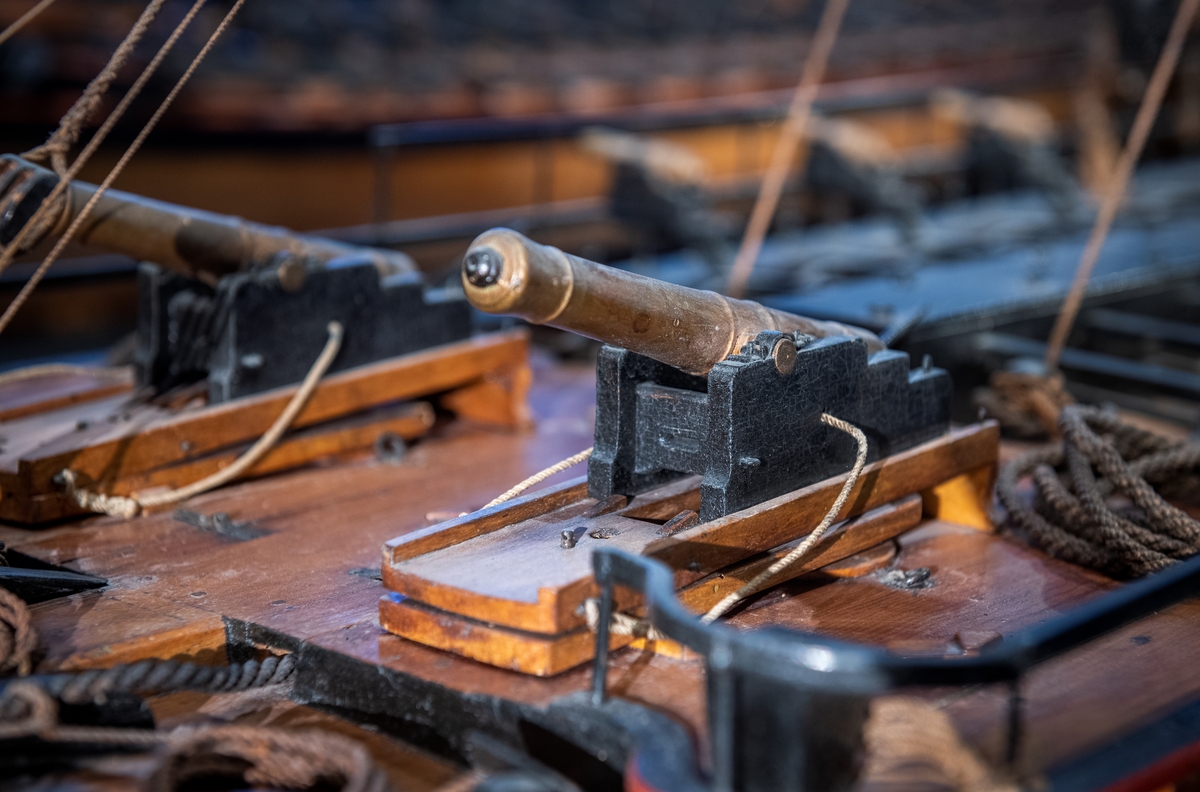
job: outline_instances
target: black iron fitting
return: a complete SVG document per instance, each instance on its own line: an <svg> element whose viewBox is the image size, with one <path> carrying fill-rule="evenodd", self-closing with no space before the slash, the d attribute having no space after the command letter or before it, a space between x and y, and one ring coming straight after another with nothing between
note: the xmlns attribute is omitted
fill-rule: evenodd
<svg viewBox="0 0 1200 792"><path fill-rule="evenodd" d="M503 258L495 251L488 247L482 247L469 252L464 259L464 273L471 286L482 287L494 284L498 281L503 271Z"/></svg>

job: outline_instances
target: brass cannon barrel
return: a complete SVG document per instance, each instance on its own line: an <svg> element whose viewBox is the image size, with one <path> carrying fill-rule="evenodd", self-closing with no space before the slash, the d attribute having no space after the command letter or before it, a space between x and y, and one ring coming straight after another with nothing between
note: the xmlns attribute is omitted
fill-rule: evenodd
<svg viewBox="0 0 1200 792"><path fill-rule="evenodd" d="M110 189L102 195L73 240L100 249L148 261L192 277L211 279L240 270L262 267L277 262L280 253L291 253L296 259L323 262L349 254L368 255L383 273L416 271L411 258L399 252L361 247L322 238L302 235L287 229L251 222L244 219L181 206ZM57 174L13 155L0 156L0 245L10 244L58 182ZM48 223L22 246L26 251L45 239L61 235L96 191L95 185L72 181L53 223Z"/></svg>
<svg viewBox="0 0 1200 792"><path fill-rule="evenodd" d="M598 264L532 241L509 229L492 229L474 240L464 259L462 278L468 301L484 312L518 316L536 324L550 325L632 350L695 375L704 375L720 361L733 354L763 330L798 331L815 336L852 335L863 339L872 353L885 347L870 331L833 322L819 321L770 309L754 302L734 299L709 291L695 290Z"/></svg>

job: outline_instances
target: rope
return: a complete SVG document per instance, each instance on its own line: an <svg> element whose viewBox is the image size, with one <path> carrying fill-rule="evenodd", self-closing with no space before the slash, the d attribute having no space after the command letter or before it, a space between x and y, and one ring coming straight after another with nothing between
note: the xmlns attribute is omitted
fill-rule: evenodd
<svg viewBox="0 0 1200 792"><path fill-rule="evenodd" d="M986 764L967 746L946 714L928 703L912 698L895 696L877 698L871 702L869 716L864 729L866 760L863 776L881 783L901 779L912 780L915 768L926 767L941 778L929 779L931 788L943 787L968 792L1016 792L1016 785L995 777Z"/></svg>
<svg viewBox="0 0 1200 792"><path fill-rule="evenodd" d="M0 373L0 386L8 385L13 383L41 377L65 375L83 376L101 378L123 379L129 376L131 368L127 366L115 367L97 367L56 363L30 366L13 370L8 372Z"/></svg>
<svg viewBox="0 0 1200 792"><path fill-rule="evenodd" d="M385 792L391 788L386 776L359 742L335 733L312 731L292 732L248 726L182 726L170 731L63 725L58 722L58 703L45 689L31 681L9 683L0 699L0 710L16 714L0 722L0 740L34 736L48 742L89 743L116 746L151 748L160 745L160 760L147 788L167 792L184 788L189 782L216 777L242 777L249 785L271 788L306 789L335 780L344 792Z"/></svg>
<svg viewBox="0 0 1200 792"><path fill-rule="evenodd" d="M0 274L11 264L17 253L35 245L43 233L54 224L55 213L66 209L66 190L101 144L159 66L203 2L199 0L193 8L163 45L150 63L91 138L69 168L63 172L55 167L61 178L33 215L4 250L0 252ZM82 104L100 76L98 75L60 122L60 127L46 144L25 153L25 157L36 160L42 159L45 152L53 158L65 138L60 133L63 125ZM143 20L147 26L163 0L155 0L145 9L126 40L135 35L139 38L144 29Z"/></svg>
<svg viewBox="0 0 1200 792"><path fill-rule="evenodd" d="M1160 570L1200 551L1200 523L1167 501L1163 494L1181 498L1194 497L1200 490L1200 443L1171 441L1120 422L1115 416L1091 407L1073 406L1063 409L1059 419L1063 443L1031 451L1001 467L996 491L1012 523L1025 532L1031 541L1053 556L1118 577L1137 577ZM1032 509L1018 493L1019 480L1031 476L1036 496ZM1111 507L1107 499L1113 494L1125 496L1137 510ZM1064 468L1069 488L1055 468Z"/></svg>
<svg viewBox="0 0 1200 792"><path fill-rule="evenodd" d="M345 330L339 322L333 321L328 324L329 339L303 381L281 414L257 442L229 466L192 484L173 490L141 498L105 495L91 492L78 486L77 474L68 468L59 473L59 479L68 498L85 510L129 519L141 513L144 509L176 503L221 486L238 477L258 463L277 443L303 409L340 349Z"/></svg>
<svg viewBox="0 0 1200 792"><path fill-rule="evenodd" d="M225 30L246 0L237 0L189 65L187 69L105 179L99 186L45 259L0 318L0 334L4 330L86 219L99 200L136 153ZM202 6L206 0L196 0L192 7L130 91L105 122L106 127L120 109L122 113L135 88L139 90ZM63 177L56 189L74 177L70 175ZM17 247L15 239L5 254ZM70 170L77 172L78 158ZM49 196L39 211L49 203ZM25 228L33 226L32 220ZM95 141L95 135L89 146Z"/></svg>
<svg viewBox="0 0 1200 792"><path fill-rule="evenodd" d="M129 693L146 696L185 690L215 694L237 692L283 684L291 680L297 665L292 654L280 657L270 656L261 661L254 660L223 666L214 666L153 658L103 669L90 669L78 672L47 675L34 680L47 695L70 705L105 699L114 693ZM0 721L12 720L17 714L11 709L0 705Z"/></svg>
<svg viewBox="0 0 1200 792"><path fill-rule="evenodd" d="M361 743L336 733L309 730L296 732L243 726L208 726L197 728L182 727L167 735L160 765L147 784L149 792L171 792L185 788L206 788L202 781L216 776L242 778L249 787L278 789L305 789L332 784L343 792L384 792L392 788L386 775Z"/></svg>
<svg viewBox="0 0 1200 792"><path fill-rule="evenodd" d="M1182 0L1178 8L1167 39L1151 77L1135 118L1129 137L1110 179L1094 225L1080 260L1073 282L1050 335L1045 360L1048 369L1055 369L1082 302L1086 287L1112 224L1133 171L1148 138L1178 61L1193 19L1200 4L1200 0Z"/></svg>
<svg viewBox="0 0 1200 792"><path fill-rule="evenodd" d="M32 653L36 647L37 637L31 622L30 612L25 602L4 588L0 588L0 674L6 674L15 670L19 675L24 676L30 673L32 665L31 661Z"/></svg>
<svg viewBox="0 0 1200 792"><path fill-rule="evenodd" d="M724 614L738 602L757 591L777 574L809 553L840 514L853 490L866 463L868 444L865 434L852 424L829 414L823 412L821 419L823 423L851 435L857 441L857 453L855 461L835 501L817 527L795 548L748 582L713 606L701 619L702 623L710 623ZM611 615L610 632L616 635L627 635L654 641L666 638L645 619L640 619L623 613L615 612ZM587 625L592 632L596 631L599 621L599 607L597 599L589 599L584 602Z"/></svg>
<svg viewBox="0 0 1200 792"><path fill-rule="evenodd" d="M538 473L526 479L485 505L484 509L500 504L512 499L531 487L552 476L588 459L593 451L593 446Z"/></svg>
<svg viewBox="0 0 1200 792"><path fill-rule="evenodd" d="M808 124L812 106L824 76L829 56L838 34L849 0L827 0L811 49L808 54L800 80L778 139L733 266L725 292L729 296L739 298L744 294L764 239L773 218L798 146Z"/></svg>
<svg viewBox="0 0 1200 792"><path fill-rule="evenodd" d="M611 615L610 626L610 633L614 635L624 635L654 641L664 640L666 636L653 627L648 620L635 617L628 614L613 611ZM596 632L599 624L599 601L593 597L584 602L586 623L590 631Z"/></svg>
<svg viewBox="0 0 1200 792"><path fill-rule="evenodd" d="M727 596L710 609L701 619L702 623L710 623L725 613L739 601L757 591L765 583L808 553L821 538L842 511L866 463L868 445L866 435L855 426L825 412L821 417L821 422L854 436L858 446L856 459L836 500L819 525L798 546L740 588Z"/></svg>
<svg viewBox="0 0 1200 792"><path fill-rule="evenodd" d="M151 0L124 39L113 52L105 66L87 86L82 94L62 118L57 129L45 143L25 153L27 159L39 161L49 157L56 173L62 176L67 170L66 155L80 136L83 126L93 114L113 81L157 15L166 0Z"/></svg>
<svg viewBox="0 0 1200 792"><path fill-rule="evenodd" d="M0 33L0 46L18 32L56 1L54 0L41 0L39 2Z"/></svg>

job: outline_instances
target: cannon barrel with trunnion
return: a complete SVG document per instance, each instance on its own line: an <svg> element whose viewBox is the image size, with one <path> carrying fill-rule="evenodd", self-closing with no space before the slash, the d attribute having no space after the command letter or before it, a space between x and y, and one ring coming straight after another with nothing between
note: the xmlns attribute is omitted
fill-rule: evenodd
<svg viewBox="0 0 1200 792"><path fill-rule="evenodd" d="M775 576L775 583L867 553L849 566L860 572L890 561L894 538L930 515L989 529L987 500L998 452L998 433L993 423L950 429L950 376L927 361L913 370L905 353L888 349L866 330L801 317L623 272L539 245L509 230L492 230L475 240L464 259L463 280L467 298L478 308L561 327L607 342L598 353L595 441L586 477L396 538L384 546L381 624L395 634L492 664L540 675L554 674L587 661L595 650L585 602L595 595L590 550L603 546L654 557L674 569L681 599L694 610L706 611L789 551L829 513L859 452L856 437L826 422L827 415L856 426L866 438L866 467L832 527L801 560ZM617 596L621 610L638 606L627 592Z"/></svg>
<svg viewBox="0 0 1200 792"><path fill-rule="evenodd" d="M471 304L485 312L518 316L532 323L549 325L627 349L694 375L704 375L763 331L799 333L816 338L846 336L862 339L871 353L884 349L883 343L867 330L832 322L824 322L771 309L754 302L729 298L711 291L696 290L601 265L531 241L513 230L493 229L474 240L463 261L463 287Z"/></svg>
<svg viewBox="0 0 1200 792"><path fill-rule="evenodd" d="M322 382L292 426L305 429L288 437L250 472L258 474L373 446L391 460L434 423L432 404L405 400L432 397L449 412L503 425L526 424L527 338L522 330L473 336L470 306L457 290L428 287L410 259L401 252L356 246L114 191L104 192L73 241L138 259L138 307L134 376L139 398L99 388L71 393L71 407L32 405L25 418L5 424L11 452L0 451L0 518L29 522L57 519L79 511L54 480L68 466L87 490L120 496L158 486L180 487L223 467L270 426L327 343L331 321L344 327L340 348ZM0 156L0 242L11 245L58 184L58 175L16 157ZM98 188L72 182L58 205L32 234L27 249L64 232ZM15 442L27 433L38 442Z"/></svg>
<svg viewBox="0 0 1200 792"><path fill-rule="evenodd" d="M151 262L182 275L211 282L225 275L295 261L322 263L349 255L367 258L384 274L416 271L413 261L401 252L357 246L318 237L298 234L288 229L253 222L237 217L172 204L108 188L100 198L73 240L100 250L124 254L136 260ZM0 155L0 246L9 246L59 182L58 174L13 155ZM22 245L25 250L64 233L98 189L94 185L74 180L68 187L55 216ZM285 265L279 273L298 287L302 273Z"/></svg>

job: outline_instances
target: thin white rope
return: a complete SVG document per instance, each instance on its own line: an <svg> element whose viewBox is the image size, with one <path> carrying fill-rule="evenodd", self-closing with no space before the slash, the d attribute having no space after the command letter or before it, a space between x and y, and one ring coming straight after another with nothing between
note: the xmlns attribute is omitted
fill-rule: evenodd
<svg viewBox="0 0 1200 792"><path fill-rule="evenodd" d="M176 503L223 485L236 478L251 468L274 447L305 406L340 349L344 333L342 325L335 321L328 324L329 339L300 386L281 414L262 437L249 449L229 466L192 484L176 489L142 498L105 495L78 488L76 472L64 469L59 475L67 496L82 508L91 511L126 518L132 518L148 508Z"/></svg>
<svg viewBox="0 0 1200 792"><path fill-rule="evenodd" d="M849 423L826 413L821 416L821 422L854 436L858 446L856 459L836 500L821 522L801 544L737 590L720 601L701 618L702 623L710 623L725 613L739 601L755 592L778 573L796 562L812 549L838 517L855 486L866 462L868 447L867 438L861 430Z"/></svg>
<svg viewBox="0 0 1200 792"><path fill-rule="evenodd" d="M503 503L515 497L544 480L556 474L588 459L593 451L593 446L526 479L485 505L484 509Z"/></svg>

